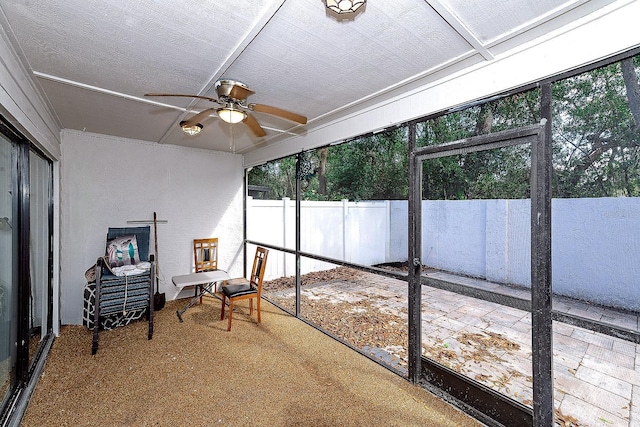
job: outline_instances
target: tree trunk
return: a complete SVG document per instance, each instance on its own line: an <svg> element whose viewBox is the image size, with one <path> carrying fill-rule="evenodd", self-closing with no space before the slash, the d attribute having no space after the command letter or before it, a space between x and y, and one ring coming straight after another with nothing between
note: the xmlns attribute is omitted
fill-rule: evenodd
<svg viewBox="0 0 640 427"><path fill-rule="evenodd" d="M483 104L478 115L476 123L476 134L478 135L491 133L492 125L494 116L492 108L489 104Z"/></svg>
<svg viewBox="0 0 640 427"><path fill-rule="evenodd" d="M622 60L621 65L623 77L626 89L629 107L634 118L636 129L640 128L640 86L636 72L633 65L633 58Z"/></svg>
<svg viewBox="0 0 640 427"><path fill-rule="evenodd" d="M319 154L320 160L319 166L317 170L318 174L318 180L319 184L318 193L323 195L327 195L326 176L326 167L328 152L328 148L326 147L319 150Z"/></svg>

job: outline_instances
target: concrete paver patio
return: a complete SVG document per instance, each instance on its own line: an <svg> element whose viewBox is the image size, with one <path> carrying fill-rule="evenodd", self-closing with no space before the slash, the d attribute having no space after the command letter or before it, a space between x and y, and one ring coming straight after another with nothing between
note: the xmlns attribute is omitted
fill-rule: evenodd
<svg viewBox="0 0 640 427"><path fill-rule="evenodd" d="M422 339L423 355L449 367L525 405L532 406L532 357L531 314L525 311L431 287L423 286L422 305ZM554 380L554 396L557 419L566 425L585 426L631 427L640 425L640 346L628 341L555 321L553 331ZM392 313L403 320L402 327L406 328L407 298L406 282L374 274L360 273L356 284L342 279L302 288L302 295L309 299L347 302L368 301L381 312ZM564 312L638 331L638 315L605 308L566 298L554 298L554 310ZM436 272L433 277L523 298L530 298L530 290L507 287L479 280ZM368 347L371 353L396 367L401 366L394 358L406 358L406 349L396 352L393 348L379 349ZM279 292L279 298L292 298L292 290L285 293Z"/></svg>

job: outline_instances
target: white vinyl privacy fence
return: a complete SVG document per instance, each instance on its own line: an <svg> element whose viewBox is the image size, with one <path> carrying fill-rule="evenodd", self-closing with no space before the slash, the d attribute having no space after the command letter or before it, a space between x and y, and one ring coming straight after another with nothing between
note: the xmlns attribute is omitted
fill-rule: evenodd
<svg viewBox="0 0 640 427"><path fill-rule="evenodd" d="M555 293L615 307L640 311L640 198L583 198L579 199L552 199L552 282ZM422 201L422 264L458 274L484 278L492 282L530 287L530 200L466 200L462 201ZM408 206L406 201L382 201L350 202L345 200L340 202L303 201L301 205L301 251L364 265L407 261L408 245ZM295 200L256 200L249 198L247 205L247 231L248 239L295 249ZM272 278L295 275L295 259L292 255L273 250L269 257L268 276ZM303 258L301 268L303 273L331 268L332 264Z"/></svg>

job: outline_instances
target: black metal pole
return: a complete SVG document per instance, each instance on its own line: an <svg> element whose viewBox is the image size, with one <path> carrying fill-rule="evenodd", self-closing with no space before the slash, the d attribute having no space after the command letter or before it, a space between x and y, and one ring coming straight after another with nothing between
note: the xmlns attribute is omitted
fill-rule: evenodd
<svg viewBox="0 0 640 427"><path fill-rule="evenodd" d="M301 262L301 257L300 253L301 247L301 174L301 165L303 153L299 153L296 158L296 199L295 203L296 209L295 236L295 248L296 270L295 274L296 278L295 309L295 313L296 317L300 317L301 285L301 272L300 268Z"/></svg>
<svg viewBox="0 0 640 427"><path fill-rule="evenodd" d="M421 367L421 283L420 279L421 269L421 202L422 198L421 191L421 166L422 162L415 156L416 136L416 124L410 122L408 140L409 172L408 226L408 314L408 368L409 380L414 383L419 382Z"/></svg>
<svg viewBox="0 0 640 427"><path fill-rule="evenodd" d="M552 326L551 239L551 173L552 163L551 112L551 86L548 82L541 87L541 109L543 120L547 120L538 138L538 142L532 145L531 198L531 289L532 311L532 346L533 380L533 425L539 427L554 427L553 371Z"/></svg>
<svg viewBox="0 0 640 427"><path fill-rule="evenodd" d="M17 376L19 381L26 381L28 377L29 362L29 340L31 283L30 272L30 207L29 168L29 147L27 143L17 144L18 190L18 219L17 223L18 231L18 280L17 299L18 303L17 342Z"/></svg>
<svg viewBox="0 0 640 427"><path fill-rule="evenodd" d="M245 169L244 173L243 186L243 236L242 240L243 262L243 277L247 277L248 268L247 255L247 213L248 206L247 202L248 196L248 176L251 169Z"/></svg>

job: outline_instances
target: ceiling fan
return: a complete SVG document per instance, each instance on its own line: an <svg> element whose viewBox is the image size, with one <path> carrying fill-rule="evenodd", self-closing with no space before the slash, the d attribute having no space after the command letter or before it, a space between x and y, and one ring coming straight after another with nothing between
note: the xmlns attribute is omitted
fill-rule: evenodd
<svg viewBox="0 0 640 427"><path fill-rule="evenodd" d="M220 107L206 109L186 120L179 122L185 132L194 135L200 132L203 127L199 122L215 111L222 120L230 124L242 122L247 126L256 137L262 137L267 134L250 112L259 112L283 118L303 125L307 123L307 117L292 112L268 105L251 103L247 103L247 97L255 93L245 84L239 81L227 79L216 81L215 87L219 99L198 95L155 93L149 93L144 96L160 96L189 97L207 100L219 105Z"/></svg>

